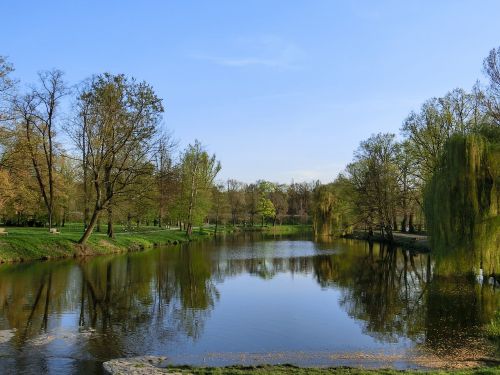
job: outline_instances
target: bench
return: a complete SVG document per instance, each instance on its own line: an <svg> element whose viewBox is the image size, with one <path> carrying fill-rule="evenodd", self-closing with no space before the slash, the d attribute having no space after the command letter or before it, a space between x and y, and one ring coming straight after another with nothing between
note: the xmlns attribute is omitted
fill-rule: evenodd
<svg viewBox="0 0 500 375"><path fill-rule="evenodd" d="M8 235L8 232L4 229L6 228L0 228L0 235Z"/></svg>
<svg viewBox="0 0 500 375"><path fill-rule="evenodd" d="M50 228L49 233L52 234L60 234L60 232L56 229L58 228Z"/></svg>

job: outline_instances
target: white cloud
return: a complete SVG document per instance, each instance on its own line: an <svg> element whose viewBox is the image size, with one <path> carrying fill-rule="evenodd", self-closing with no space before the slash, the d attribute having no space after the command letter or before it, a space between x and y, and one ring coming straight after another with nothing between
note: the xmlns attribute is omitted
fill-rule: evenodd
<svg viewBox="0 0 500 375"><path fill-rule="evenodd" d="M296 45L279 37L273 36L261 36L254 38L238 38L230 45L225 46L224 49L234 51L232 56L226 53L217 54L203 53L197 53L191 54L191 57L200 60L204 60L219 65L231 67L244 67L259 66L277 68L285 68L290 69L299 68L299 62L304 54L300 48Z"/></svg>

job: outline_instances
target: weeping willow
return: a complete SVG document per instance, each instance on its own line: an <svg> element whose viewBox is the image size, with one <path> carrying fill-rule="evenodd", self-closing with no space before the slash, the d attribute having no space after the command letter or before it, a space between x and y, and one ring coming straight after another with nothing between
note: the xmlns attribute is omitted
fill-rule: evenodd
<svg viewBox="0 0 500 375"><path fill-rule="evenodd" d="M499 214L500 185L499 181L500 145L497 139L488 139L480 135L461 136L457 135L451 138L446 145L437 170L425 190L424 201L424 208L433 251L436 262L436 273L446 275L478 272L481 268L486 275L498 275L500 271L500 225Z"/></svg>
<svg viewBox="0 0 500 375"><path fill-rule="evenodd" d="M351 232L352 228L349 217L350 209L348 202L342 198L342 188L341 183L334 183L318 186L314 189L313 196L313 231L315 235L319 237L328 236L339 236Z"/></svg>

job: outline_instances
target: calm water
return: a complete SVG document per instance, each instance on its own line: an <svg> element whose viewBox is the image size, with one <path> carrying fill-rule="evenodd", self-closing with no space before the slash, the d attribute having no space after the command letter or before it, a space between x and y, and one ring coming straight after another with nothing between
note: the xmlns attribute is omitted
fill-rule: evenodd
<svg viewBox="0 0 500 375"><path fill-rule="evenodd" d="M460 280L441 279L432 275L433 263L428 255L413 255L400 249L391 250L360 241L340 240L327 243L316 243L306 239L269 239L253 235L230 237L187 245L109 257L98 257L90 259L0 266L0 373L84 373L101 372L101 363L111 358L142 355L165 355L172 364L220 365L238 363L294 363L300 365L347 365L413 367L425 365L428 360L455 355L486 354L490 348L478 335L479 327L490 320L500 303L500 294L491 287Z"/></svg>

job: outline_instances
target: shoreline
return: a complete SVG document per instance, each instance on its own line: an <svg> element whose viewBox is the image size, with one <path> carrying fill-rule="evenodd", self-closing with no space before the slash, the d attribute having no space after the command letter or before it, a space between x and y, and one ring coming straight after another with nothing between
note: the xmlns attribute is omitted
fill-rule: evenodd
<svg viewBox="0 0 500 375"><path fill-rule="evenodd" d="M205 227L195 230L189 239L184 232L177 229L146 229L142 231L122 232L116 233L115 238L109 238L103 233L94 233L84 247L77 243L81 233L77 231L66 231L63 227L60 234L51 234L43 228L7 227L6 231L10 234L0 236L0 264L11 264L32 261L42 261L116 254L141 251L158 247L175 245L212 238L216 235L223 235L234 233L261 233L269 235L283 235L306 234L312 232L312 227L308 225L297 224L296 225L256 226L219 226L216 234L214 226ZM431 251L427 237L415 234L394 233L394 240L392 244L410 250L426 253ZM369 237L367 232L357 231L341 237L342 238L388 243L380 234Z"/></svg>
<svg viewBox="0 0 500 375"><path fill-rule="evenodd" d="M405 233L395 232L393 233L394 239L392 242L389 241L379 234L375 232L373 236L369 236L368 232L358 231L354 231L356 232L342 236L342 238L363 240L370 241L392 245L401 247L405 249L425 253L431 252L430 244L427 235Z"/></svg>
<svg viewBox="0 0 500 375"><path fill-rule="evenodd" d="M141 251L162 246L172 246L190 242L213 238L217 235L223 235L232 233L259 232L274 235L286 235L309 232L311 226L297 225L282 225L284 226L244 227L220 226L215 234L215 226L205 227L194 230L191 239L187 237L184 231L177 229L156 229L133 232L122 232L116 233L115 238L111 239L102 233L94 233L85 246L81 246L77 242L82 232L67 230L60 228L60 234L51 234L44 228L8 227L4 229L9 234L0 236L0 264L11 264L32 261L39 261L56 260L72 258L82 258L101 255L107 255Z"/></svg>
<svg viewBox="0 0 500 375"><path fill-rule="evenodd" d="M162 246L173 246L214 237L214 228L205 228L201 231L196 230L189 239L184 232L177 229L170 229L124 233L117 233L113 239L109 238L104 234L96 233L91 237L86 245L82 246L77 243L80 233L65 232L63 227L61 234L50 234L44 230L37 230L13 227L8 228L12 235L0 237L0 264L11 264L32 261L40 261L90 257L102 255L108 255L142 251ZM218 234L223 234L233 232L228 228L219 228Z"/></svg>
<svg viewBox="0 0 500 375"><path fill-rule="evenodd" d="M288 364L234 365L213 367L209 366L205 367L185 365L170 365L166 364L167 357L157 356L142 356L127 358L118 358L104 362L103 367L106 373L110 374L159 375L169 373L175 374L206 375L241 375L245 374L268 375L301 375L305 374L324 375L370 375L423 374L427 375L442 374L472 375L476 374L487 375L500 373L500 367L498 363L490 365L484 364L475 366L468 363L458 366L441 366L426 368L405 369L401 370L391 367L371 368L346 366L324 367L318 367L310 366L304 367Z"/></svg>

